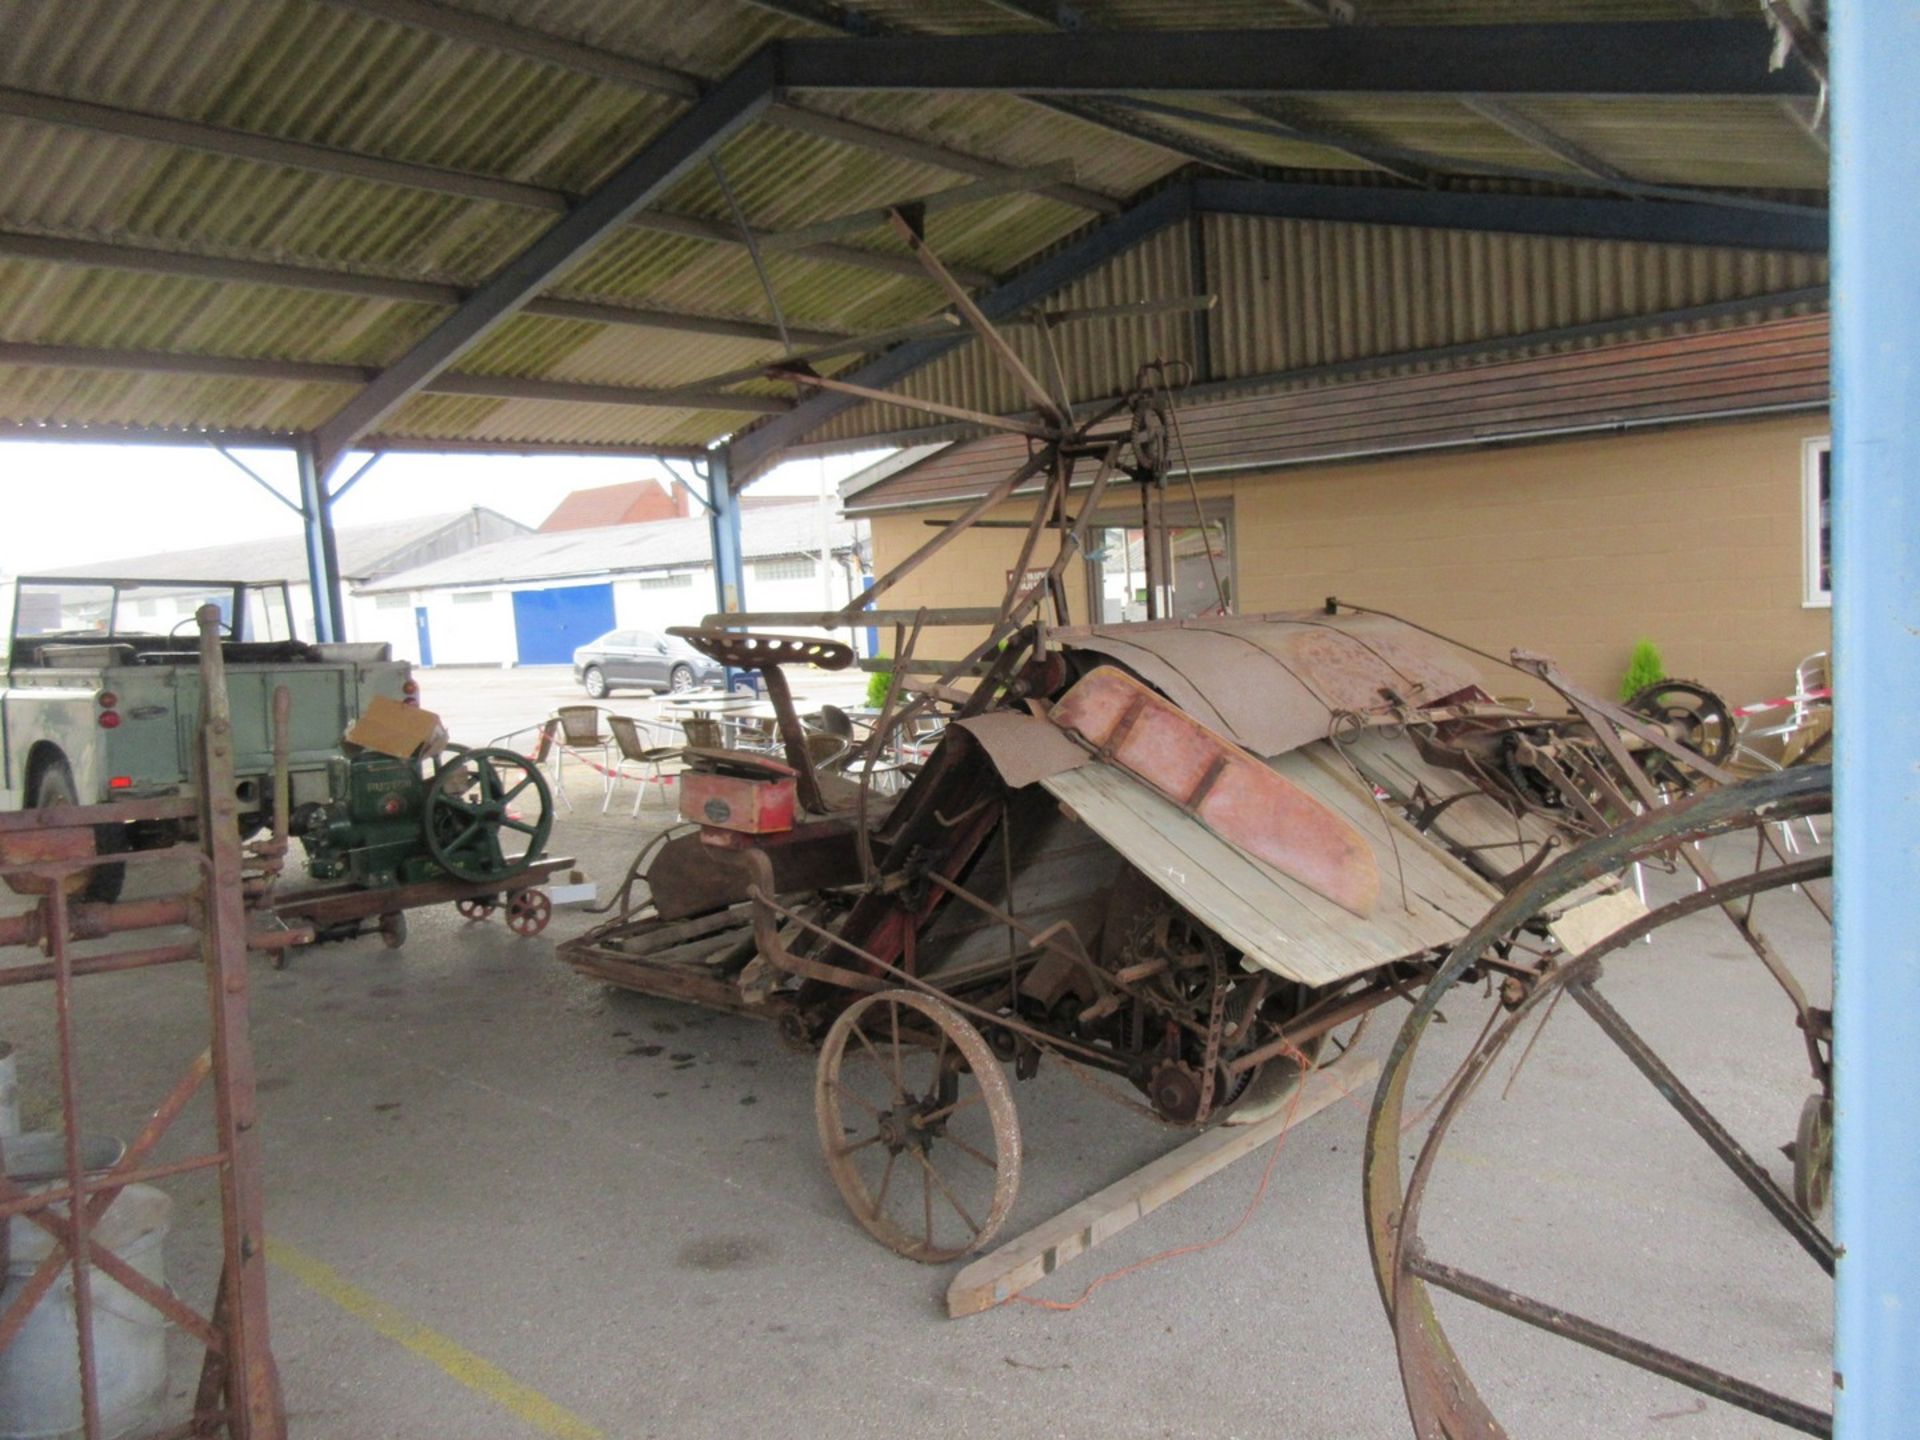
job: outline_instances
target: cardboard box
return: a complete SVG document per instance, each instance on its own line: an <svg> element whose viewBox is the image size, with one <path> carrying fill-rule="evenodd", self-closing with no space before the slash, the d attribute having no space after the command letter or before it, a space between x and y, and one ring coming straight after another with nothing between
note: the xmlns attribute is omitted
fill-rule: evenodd
<svg viewBox="0 0 1920 1440"><path fill-rule="evenodd" d="M360 717L343 737L347 744L402 759L413 759L437 753L448 745L448 737L438 714L382 696L375 696Z"/></svg>

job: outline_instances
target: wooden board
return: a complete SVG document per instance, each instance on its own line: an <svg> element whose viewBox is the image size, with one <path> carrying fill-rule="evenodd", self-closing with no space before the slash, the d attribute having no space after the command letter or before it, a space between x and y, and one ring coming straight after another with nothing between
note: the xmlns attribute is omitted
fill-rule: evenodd
<svg viewBox="0 0 1920 1440"><path fill-rule="evenodd" d="M947 1297L950 1318L980 1313L1003 1303L1239 1159L1276 1141L1282 1133L1331 1105L1371 1085L1379 1073L1378 1060L1349 1056L1306 1077L1298 1102L1259 1124L1210 1130L964 1267L950 1284Z"/></svg>

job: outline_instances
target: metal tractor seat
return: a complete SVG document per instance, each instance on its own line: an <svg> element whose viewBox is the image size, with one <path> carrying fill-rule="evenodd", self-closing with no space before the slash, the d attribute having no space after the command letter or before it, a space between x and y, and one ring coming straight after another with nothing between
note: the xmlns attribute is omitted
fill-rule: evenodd
<svg viewBox="0 0 1920 1440"><path fill-rule="evenodd" d="M852 648L842 642L811 637L754 634L745 632L687 627L670 627L668 633L684 640L705 655L723 665L739 669L764 671L767 667L791 663L803 663L831 671L843 670L855 660Z"/></svg>
<svg viewBox="0 0 1920 1440"><path fill-rule="evenodd" d="M786 761L795 774L799 800L807 810L823 815L843 807L833 804L823 795L804 725L796 710L781 665L800 662L830 671L844 669L855 660L852 648L842 642L814 637L771 635L696 627L670 627L669 632L722 665L760 673L775 713Z"/></svg>

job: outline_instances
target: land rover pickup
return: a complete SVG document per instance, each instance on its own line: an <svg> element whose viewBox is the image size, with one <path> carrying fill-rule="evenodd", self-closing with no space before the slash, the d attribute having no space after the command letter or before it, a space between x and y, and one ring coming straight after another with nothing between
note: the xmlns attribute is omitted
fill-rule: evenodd
<svg viewBox="0 0 1920 1440"><path fill-rule="evenodd" d="M294 637L286 584L27 576L12 583L5 686L0 689L0 806L7 810L172 795L187 788L200 703L195 612L207 603L219 607L234 730L235 770L244 823L252 828L271 818L273 692L284 685L290 693L289 760L293 805L328 800L328 761L341 753L342 734L375 695L417 704L417 688L406 663L393 661L385 643L306 643ZM103 828L97 839L102 855L171 841L172 834L134 826ZM104 865L93 871L88 893L99 900L117 894L124 866Z"/></svg>

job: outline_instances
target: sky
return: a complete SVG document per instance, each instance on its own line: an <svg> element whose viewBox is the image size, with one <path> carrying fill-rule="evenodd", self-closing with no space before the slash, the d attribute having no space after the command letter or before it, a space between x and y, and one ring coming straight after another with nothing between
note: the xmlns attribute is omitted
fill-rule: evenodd
<svg viewBox="0 0 1920 1440"><path fill-rule="evenodd" d="M298 517L211 447L0 441L0 574L55 573L60 567L299 532ZM335 523L341 527L372 524L482 505L536 527L569 491L664 476L661 464L636 458L395 455L386 456L335 505ZM862 455L789 461L750 486L750 493L812 496L878 459L880 451ZM293 456L287 451L235 449L234 454L290 498L297 494Z"/></svg>

